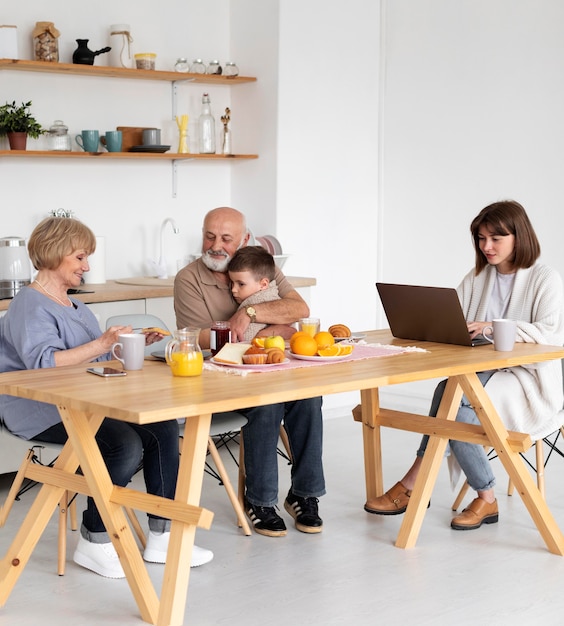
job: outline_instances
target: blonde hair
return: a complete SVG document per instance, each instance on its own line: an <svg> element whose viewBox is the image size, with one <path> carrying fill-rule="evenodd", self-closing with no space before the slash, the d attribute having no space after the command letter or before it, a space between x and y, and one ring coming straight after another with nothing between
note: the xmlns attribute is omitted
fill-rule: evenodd
<svg viewBox="0 0 564 626"><path fill-rule="evenodd" d="M46 269L53 270L59 267L64 257L80 249L85 251L87 255L94 253L96 246L96 238L92 231L85 225L74 218L60 217L48 217L41 221L32 232L28 244L28 254L33 265L36 270Z"/></svg>

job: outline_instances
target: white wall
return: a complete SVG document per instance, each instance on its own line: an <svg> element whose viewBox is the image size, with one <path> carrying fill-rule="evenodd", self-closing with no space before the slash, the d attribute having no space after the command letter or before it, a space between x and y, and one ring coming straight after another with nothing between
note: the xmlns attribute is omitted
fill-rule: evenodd
<svg viewBox="0 0 564 626"><path fill-rule="evenodd" d="M467 226L481 207L500 198L516 198L528 209L542 242L544 259L564 273L564 259L561 253L561 172L563 168L564 46L560 25L564 22L564 4L556 0L351 0L347 3L318 0L172 1L162 6L142 0L100 1L90 6L52 0L48 12L38 0L2 8L1 22L18 24L21 52L36 19L53 19L66 41L63 49L68 61L76 38L90 37L93 50L105 45L109 24L129 21L137 46L157 50L160 68L170 67L178 56L237 60L243 74L258 76L257 84L211 91L216 116L231 105L236 150L259 152L258 161L233 164L180 163L177 200L170 197L170 164L101 163L1 160L0 169L4 234L28 235L35 222L53 207L71 208L99 234L107 236L108 277L143 273L145 258L157 255L158 229L164 216L177 219L183 233L177 237L167 234L170 261L198 248L202 215L215 205L230 204L246 212L255 234L275 234L291 257L285 269L289 274L315 276L319 284L312 292L312 313L320 316L323 324L346 322L355 330L384 325L374 287L375 279L455 286L474 261ZM169 84L94 80L1 72L0 99L32 99L40 120L47 125L62 117L74 131L94 126L104 129L120 124L167 124ZM197 116L201 89L185 87L179 97L180 111ZM120 232L129 231L125 255Z"/></svg>

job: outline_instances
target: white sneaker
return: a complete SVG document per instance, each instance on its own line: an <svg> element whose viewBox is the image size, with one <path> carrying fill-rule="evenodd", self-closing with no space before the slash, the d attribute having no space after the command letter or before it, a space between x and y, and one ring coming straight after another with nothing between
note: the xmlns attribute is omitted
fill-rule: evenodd
<svg viewBox="0 0 564 626"><path fill-rule="evenodd" d="M149 531L143 557L145 561L164 564L166 562L166 558L170 536L170 532L165 532L161 534L157 534ZM197 567L209 562L213 559L213 552L195 545L193 547L191 562L191 567Z"/></svg>
<svg viewBox="0 0 564 626"><path fill-rule="evenodd" d="M80 536L78 543L73 556L74 562L79 565L107 578L125 578L125 574L121 565L116 551L112 543L92 543Z"/></svg>

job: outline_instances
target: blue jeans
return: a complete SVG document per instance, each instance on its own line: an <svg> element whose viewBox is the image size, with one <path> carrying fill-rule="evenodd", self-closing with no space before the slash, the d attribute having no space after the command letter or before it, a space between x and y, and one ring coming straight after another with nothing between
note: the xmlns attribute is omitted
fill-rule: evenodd
<svg viewBox="0 0 564 626"><path fill-rule="evenodd" d="M105 418L96 435L96 440L112 481L115 485L125 487L142 464L145 483L148 493L174 500L179 464L179 429L176 420L143 425L137 425ZM83 514L82 535L92 543L105 543L110 540L93 499L89 497L87 501L87 507ZM34 437L33 440L61 444L66 442L67 434L63 424L59 423ZM171 521L149 514L149 528L155 532L162 532L169 529Z"/></svg>
<svg viewBox="0 0 564 626"><path fill-rule="evenodd" d="M308 399L240 410L247 418L248 422L242 429L244 445L244 456L246 476L246 499L255 506L273 507L278 501L278 458L277 451L280 427L282 421L287 432L292 456L291 479L291 490L298 497L318 497L325 494L325 483L322 462L322 443L323 429L321 408L322 397Z"/></svg>
<svg viewBox="0 0 564 626"><path fill-rule="evenodd" d="M469 486L476 491L484 491L494 487L495 483L495 478L491 469L491 465L482 445L450 440L450 448L467 478ZM480 424L478 417L472 408L467 398L463 396L455 421L471 424ZM446 386L446 379L437 386L434 394L429 415L435 417ZM478 372L478 377L484 388L495 371L491 370L484 372ZM429 438L425 435L417 452L417 456L423 457Z"/></svg>

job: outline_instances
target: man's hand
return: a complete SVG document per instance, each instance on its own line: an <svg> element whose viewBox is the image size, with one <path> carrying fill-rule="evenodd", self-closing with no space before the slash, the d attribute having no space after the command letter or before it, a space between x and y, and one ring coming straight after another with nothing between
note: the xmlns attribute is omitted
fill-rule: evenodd
<svg viewBox="0 0 564 626"><path fill-rule="evenodd" d="M249 326L251 321L249 316L246 313L244 309L239 309L230 319L231 341L236 342L243 341L245 332Z"/></svg>

